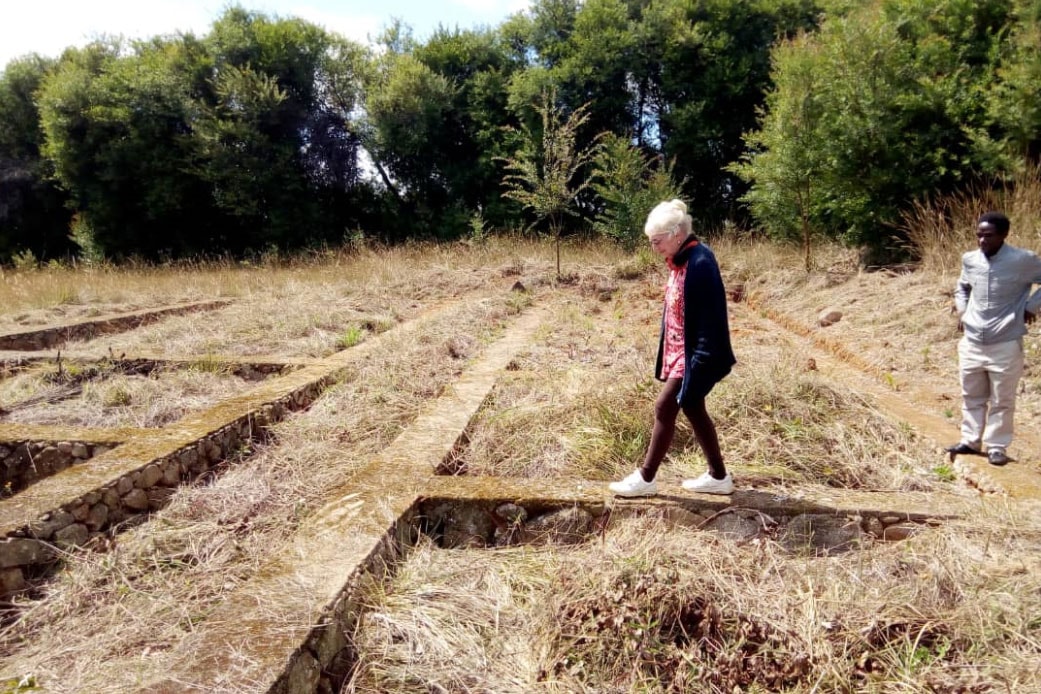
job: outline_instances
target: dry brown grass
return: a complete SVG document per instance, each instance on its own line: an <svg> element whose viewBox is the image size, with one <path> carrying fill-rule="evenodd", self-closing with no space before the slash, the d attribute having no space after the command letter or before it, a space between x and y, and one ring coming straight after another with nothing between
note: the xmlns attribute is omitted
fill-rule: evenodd
<svg viewBox="0 0 1041 694"><path fill-rule="evenodd" d="M311 409L274 426L272 441L241 452L244 458L213 479L179 490L168 507L142 526L120 534L107 553L85 552L69 556L59 577L46 587L42 598L27 601L18 611L18 619L0 632L0 650L5 656L4 676L29 672L65 691L126 691L136 681L175 663L189 665L194 654L182 650L185 638L234 588L254 574L263 563L276 558L304 516L322 505L323 495L343 483L377 451L386 446L450 382L509 313L503 299L466 302L446 316L393 337L378 354L355 367L340 384L326 392ZM457 335L473 336L471 347L460 349Z"/></svg>
<svg viewBox="0 0 1041 694"><path fill-rule="evenodd" d="M81 384L82 390L71 397L52 402L42 402L15 410L3 416L3 421L22 423L93 427L132 427L145 428L160 427L178 420L188 413L203 409L229 397L255 387L257 383L229 374L190 368L182 369L156 369L146 376L116 373L101 376ZM17 375L10 384L15 392L32 397L44 396L55 388L50 380L35 370ZM0 397L0 402L11 403L5 392ZM20 396L16 402L25 402Z"/></svg>
<svg viewBox="0 0 1041 694"><path fill-rule="evenodd" d="M905 216L902 225L920 260L923 268L952 282L957 279L960 272L962 252L976 247L975 234L978 216L987 211L1003 211L1011 221L1010 243L1041 253L1041 168L1032 168L1020 174L1012 185L988 187L981 186L958 195L917 202Z"/></svg>
<svg viewBox="0 0 1041 694"><path fill-rule="evenodd" d="M535 343L500 380L490 398L469 428L469 447L461 459L469 474L524 477L567 476L605 480L625 475L641 460L648 441L659 384L651 376L656 345L662 275L657 274L621 285L608 301L600 293L573 293L559 312L540 332ZM878 413L867 400L807 369L803 348L740 305L732 307L732 328L739 364L708 398L709 411L715 418L725 458L741 485L778 490L793 485L818 485L862 489L931 489L941 481L931 470L936 464L934 449L916 440L910 431ZM681 430L661 474L668 483L700 474L706 464L681 417Z"/></svg>
<svg viewBox="0 0 1041 694"><path fill-rule="evenodd" d="M899 544L880 545L830 559L793 555L769 540L741 546L714 534L666 527L659 521L638 518L612 524L603 536L578 547L440 551L423 542L386 585L370 586L366 596L369 608L358 631L359 667L345 692L493 691L498 692L854 692L941 692L1038 691L1037 657L1041 646L1036 610L1041 579L1037 571L1038 532L1019 533L1012 518L993 518L985 525L937 530Z"/></svg>
<svg viewBox="0 0 1041 694"><path fill-rule="evenodd" d="M165 350L172 355L240 353L324 354L335 348L344 326L368 316L421 317L428 308L460 303L437 319L405 326L307 410L276 425L271 441L245 449L233 465L175 494L166 510L116 536L105 552L75 552L40 595L23 599L0 632L0 682L29 675L52 691L122 692L161 673L191 669L195 633L212 627L208 615L268 562L281 557L299 523L415 418L518 309L531 302L555 305L554 316L504 375L472 424L465 459L470 474L608 479L629 471L643 454L659 386L651 378L664 276L660 265L601 246L565 246L564 269L572 283L554 283L553 246L495 240L482 247L416 247L340 255L295 266L212 270L174 282L152 275L84 279L85 311L97 301L119 306L216 295L236 297L238 310L183 316L84 345L83 350ZM356 636L359 664L345 692L485 691L490 692L768 692L1040 692L1041 539L1035 509L1009 503L899 543L872 545L831 558L792 553L770 538L744 545L714 534L673 528L650 518L612 521L604 534L580 546L444 551L423 540L387 581L373 581L363 593L368 609ZM813 486L976 494L940 468L937 452L852 389L806 367L806 346L744 304L734 306L732 327L739 365L708 399L726 456L739 484L786 495ZM822 248L814 273L804 273L799 254L756 243L718 243L714 245L730 284L743 281L750 297L810 325L821 309L838 305L847 315L827 334L894 374L894 387L957 388L948 302L951 278L930 270L908 275L858 272L848 251ZM662 473L667 482L700 472L704 463L684 428ZM1039 390L1037 369L1025 377L1021 426L1031 426ZM40 316L56 307L21 297L10 310ZM277 611L279 595L267 595L274 630L300 628ZM257 691L232 668L219 691ZM508 293L518 279L532 292Z"/></svg>

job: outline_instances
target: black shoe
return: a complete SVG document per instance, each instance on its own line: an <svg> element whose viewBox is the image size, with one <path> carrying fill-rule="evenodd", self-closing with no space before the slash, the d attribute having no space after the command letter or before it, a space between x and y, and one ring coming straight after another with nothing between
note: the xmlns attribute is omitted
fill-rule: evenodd
<svg viewBox="0 0 1041 694"><path fill-rule="evenodd" d="M981 451L974 448L963 442L946 448L946 452L950 454L952 461L956 455L982 455Z"/></svg>
<svg viewBox="0 0 1041 694"><path fill-rule="evenodd" d="M991 465L1000 466L1006 465L1010 460L1004 450L998 449L988 450L987 456L988 461Z"/></svg>

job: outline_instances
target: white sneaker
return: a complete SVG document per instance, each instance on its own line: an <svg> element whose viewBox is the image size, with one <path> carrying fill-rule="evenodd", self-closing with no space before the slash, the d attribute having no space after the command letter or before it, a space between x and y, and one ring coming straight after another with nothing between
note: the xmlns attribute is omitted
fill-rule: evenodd
<svg viewBox="0 0 1041 694"><path fill-rule="evenodd" d="M732 478L729 473L722 480L712 477L710 473L706 472L696 479L683 480L682 486L684 489L701 493L723 495L728 495L732 494L734 490L734 486Z"/></svg>
<svg viewBox="0 0 1041 694"><path fill-rule="evenodd" d="M656 480L648 482L644 480L639 468L621 481L609 483L609 490L617 496L626 497L654 496L657 492Z"/></svg>

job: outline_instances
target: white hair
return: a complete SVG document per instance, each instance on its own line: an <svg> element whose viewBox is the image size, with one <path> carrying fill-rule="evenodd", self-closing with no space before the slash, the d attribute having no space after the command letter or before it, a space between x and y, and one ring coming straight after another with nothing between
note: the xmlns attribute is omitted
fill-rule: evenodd
<svg viewBox="0 0 1041 694"><path fill-rule="evenodd" d="M684 236L692 234L692 218L687 212L687 205L679 199L659 203L649 214L644 227L644 233L649 239L661 236L671 236L681 232Z"/></svg>

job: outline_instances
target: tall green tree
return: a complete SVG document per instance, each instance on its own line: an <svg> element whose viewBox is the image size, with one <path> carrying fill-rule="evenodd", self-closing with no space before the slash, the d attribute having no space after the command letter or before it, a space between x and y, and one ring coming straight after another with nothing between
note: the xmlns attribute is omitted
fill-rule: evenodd
<svg viewBox="0 0 1041 694"><path fill-rule="evenodd" d="M727 218L740 217L739 197L747 190L744 182L727 168L744 152L743 134L755 127L757 109L762 105L770 83L770 54L775 42L816 26L820 8L811 0L751 0L743 3L726 0L654 0L644 12L645 36L664 36L664 41L645 40L646 48L661 51L651 66L643 115L651 133L657 133L661 153L676 163L676 174L687 180L686 192L703 224L717 225Z"/></svg>
<svg viewBox="0 0 1041 694"><path fill-rule="evenodd" d="M72 207L78 214L77 238L114 257L136 254L152 257L165 253L187 253L200 251L214 222L201 183L189 173L191 159L190 122L193 112L189 72L184 64L193 62L197 47L189 41L159 39L130 45L95 43L83 49L68 49L56 70L46 79L40 93L41 122L47 139L43 150L53 164L57 178L70 197Z"/></svg>
<svg viewBox="0 0 1041 694"><path fill-rule="evenodd" d="M451 107L445 112L440 127L426 143L440 162L437 171L443 175L443 183L449 197L468 212L479 212L482 218L496 226L506 225L512 212L502 201L498 188L500 173L495 158L506 154L504 128L517 123L507 106L508 85L511 77L521 67L497 32L489 30L467 31L441 29L414 51L415 58L453 85Z"/></svg>
<svg viewBox="0 0 1041 694"><path fill-rule="evenodd" d="M1036 165L1041 159L1041 3L1036 0L1020 0L1014 3L1014 17L1009 30L1009 40L1005 46L995 80L989 85L988 110L994 126L992 131L1002 144L1001 153L1011 158L1007 165L1011 169L1018 164Z"/></svg>
<svg viewBox="0 0 1041 694"><path fill-rule="evenodd" d="M360 177L357 133L349 121L360 96L360 86L349 84L352 78L360 82L361 74L351 75L358 69L359 51L342 39L333 37L314 24L298 19L275 19L234 6L225 12L205 39L213 58L210 96L206 101L198 128L197 175L212 184L215 204L235 221L224 244L235 250L272 246L290 248L325 240L340 240L348 221L329 213L326 204L347 211L335 201L349 198Z"/></svg>
<svg viewBox="0 0 1041 694"><path fill-rule="evenodd" d="M799 216L824 234L877 248L902 243L892 237L901 210L914 199L952 191L995 170L985 95L1008 18L1009 4L1003 0L937 3L930 0L887 0L825 21L818 35L789 45L780 52L774 80L777 85L759 131L748 138L753 150L740 172L753 186L748 198L759 222L778 236L790 233L783 213L798 199ZM811 106L808 137L797 142L809 151L791 150L793 127L784 122L800 104ZM805 100L808 76L813 75L812 99Z"/></svg>
<svg viewBox="0 0 1041 694"><path fill-rule="evenodd" d="M447 170L451 163L442 159L438 147L442 125L452 116L458 89L450 80L432 70L410 54L391 54L382 59L377 80L370 88L366 100L368 124L366 146L381 174L386 186L415 230L434 231L441 212L450 203Z"/></svg>
<svg viewBox="0 0 1041 694"><path fill-rule="evenodd" d="M53 69L54 61L33 54L10 62L0 74L0 262L8 260L14 252L30 252L34 257L42 259L60 257L72 251L73 247L68 238L69 212L65 205L66 195L55 185L52 168L41 152L43 137L35 95L49 70Z"/></svg>
<svg viewBox="0 0 1041 694"><path fill-rule="evenodd" d="M817 141L823 132L822 111L818 96L821 90L818 59L819 45L812 37L804 34L775 49L775 87L768 95L765 110L769 114L760 130L750 133L746 140L752 154L731 169L754 184L744 198L756 219L778 240L800 240L804 250L804 261L807 272L812 268L812 240L821 234L820 206L816 202L818 187L826 187L824 181L831 172Z"/></svg>

